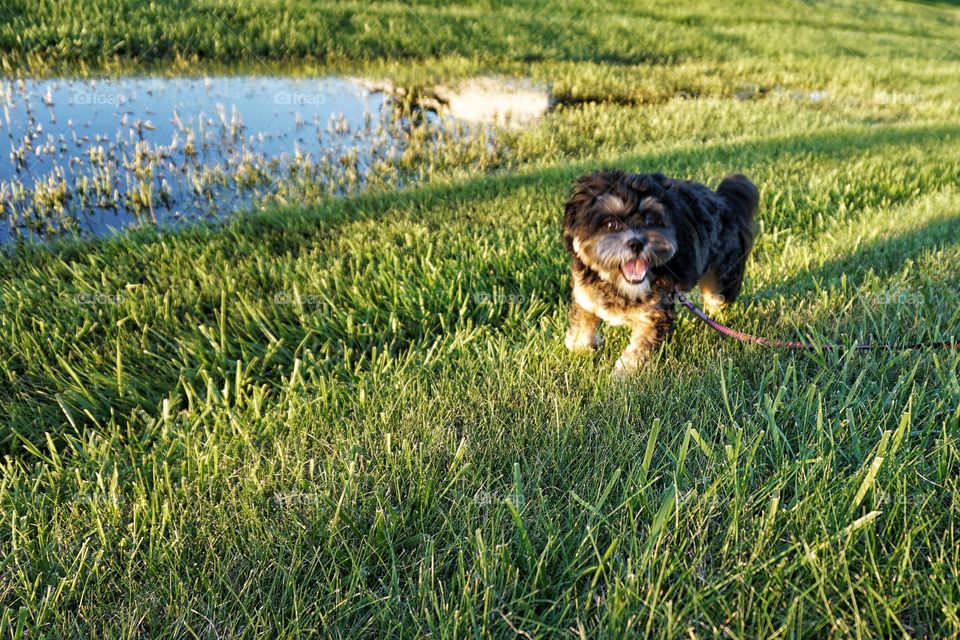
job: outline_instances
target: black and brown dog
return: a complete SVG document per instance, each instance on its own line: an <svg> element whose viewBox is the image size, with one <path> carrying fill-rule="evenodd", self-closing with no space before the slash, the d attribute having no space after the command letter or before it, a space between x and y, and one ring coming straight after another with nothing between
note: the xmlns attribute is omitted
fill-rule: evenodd
<svg viewBox="0 0 960 640"><path fill-rule="evenodd" d="M675 317L675 291L687 291L698 285L708 309L731 303L739 293L753 239L752 224L760 195L752 182L740 174L725 178L715 191L697 182L671 179L659 174L634 174L616 170L602 170L577 179L572 195L566 205L563 229L564 244L571 256L572 280L572 301L566 346L573 351L597 348L600 342L597 331L600 320L612 325L629 325L632 331L630 343L616 362L615 374L630 374L667 338Z"/></svg>

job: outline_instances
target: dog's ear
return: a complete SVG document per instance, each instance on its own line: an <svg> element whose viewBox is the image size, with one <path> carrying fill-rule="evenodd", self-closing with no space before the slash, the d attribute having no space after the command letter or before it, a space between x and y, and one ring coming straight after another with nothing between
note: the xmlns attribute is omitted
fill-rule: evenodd
<svg viewBox="0 0 960 640"><path fill-rule="evenodd" d="M592 187L597 180L597 173L592 173L583 175L576 179L573 184L571 194L565 205L564 228L566 233L578 225L582 216L583 209L593 202L595 195Z"/></svg>
<svg viewBox="0 0 960 640"><path fill-rule="evenodd" d="M565 248L569 253L574 254L574 237L579 227L584 226L587 217L586 211L592 203L594 198L592 184L595 180L596 173L583 175L574 181L571 194L565 205L562 235Z"/></svg>
<svg viewBox="0 0 960 640"><path fill-rule="evenodd" d="M615 170L602 170L581 176L574 181L572 192L565 206L564 229L568 231L589 223L586 214L590 207L599 201L603 200L606 208L613 209L623 204L618 195L614 191L614 187L622 176L622 172Z"/></svg>

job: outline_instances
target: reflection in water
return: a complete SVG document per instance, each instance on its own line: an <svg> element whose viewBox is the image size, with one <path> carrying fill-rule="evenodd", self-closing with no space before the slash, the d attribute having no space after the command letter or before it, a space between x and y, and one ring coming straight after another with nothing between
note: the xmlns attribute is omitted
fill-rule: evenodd
<svg viewBox="0 0 960 640"><path fill-rule="evenodd" d="M0 161L0 242L15 236L48 236L77 230L99 235L132 223L170 223L183 219L218 218L237 209L271 203L303 203L353 192L365 186L399 184L417 178L415 157L435 155L439 149L466 157L494 153L487 131L472 131L431 114L400 109L381 93L369 91L353 81L336 78L307 79L243 76L210 78L147 78L0 81L0 136L8 139L9 157Z"/></svg>

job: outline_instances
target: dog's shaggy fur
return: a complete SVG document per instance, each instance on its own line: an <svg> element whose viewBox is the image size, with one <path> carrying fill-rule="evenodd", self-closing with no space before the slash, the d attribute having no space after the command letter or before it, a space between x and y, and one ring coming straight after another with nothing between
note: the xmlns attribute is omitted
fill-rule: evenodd
<svg viewBox="0 0 960 640"><path fill-rule="evenodd" d="M675 291L687 291L699 284L705 304L712 309L732 302L739 294L753 237L752 220L758 206L758 189L743 175L731 175L722 181L716 191L696 182L671 179L659 174L638 175L616 170L604 170L578 178L565 210L563 233L565 245L571 257L572 279L572 300L566 346L573 351L597 348L601 340L596 331L601 320L612 325L629 325L633 331L630 343L617 361L615 373L631 373L667 338L675 318Z"/></svg>

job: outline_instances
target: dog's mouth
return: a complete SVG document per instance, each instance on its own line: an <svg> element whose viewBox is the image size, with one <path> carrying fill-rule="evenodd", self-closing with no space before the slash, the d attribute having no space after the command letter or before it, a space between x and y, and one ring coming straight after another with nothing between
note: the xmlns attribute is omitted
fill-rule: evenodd
<svg viewBox="0 0 960 640"><path fill-rule="evenodd" d="M632 284L640 284L646 277L649 270L649 264L642 258L635 258L635 259L622 263L620 267L622 273L625 279Z"/></svg>

